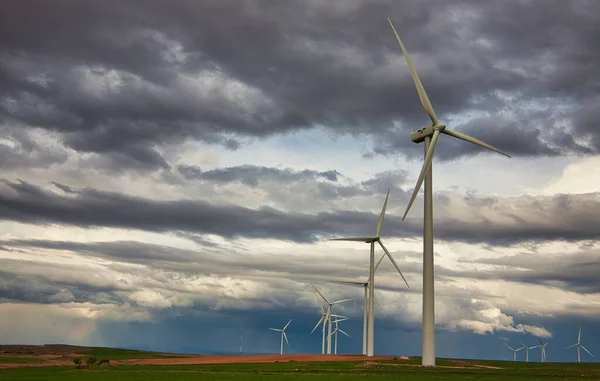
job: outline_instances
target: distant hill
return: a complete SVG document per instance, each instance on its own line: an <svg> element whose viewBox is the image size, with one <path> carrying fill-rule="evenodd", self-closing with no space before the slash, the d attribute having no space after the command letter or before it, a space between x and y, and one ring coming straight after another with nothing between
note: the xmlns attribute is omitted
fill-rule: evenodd
<svg viewBox="0 0 600 381"><path fill-rule="evenodd" d="M61 356L70 355L93 356L100 358L112 360L125 359L163 358L174 357L179 357L182 355L169 353L140 350L99 347L90 347L61 344L44 344L42 345L0 345L0 355L28 355L32 356L53 355Z"/></svg>

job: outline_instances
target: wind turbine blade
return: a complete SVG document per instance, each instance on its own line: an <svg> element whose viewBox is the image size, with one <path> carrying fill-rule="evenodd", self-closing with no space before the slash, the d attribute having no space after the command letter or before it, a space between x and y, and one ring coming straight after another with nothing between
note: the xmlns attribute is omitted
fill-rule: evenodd
<svg viewBox="0 0 600 381"><path fill-rule="evenodd" d="M336 322L339 322L337 323L342 322L348 320L349 320L349 318L344 316L340 316Z"/></svg>
<svg viewBox="0 0 600 381"><path fill-rule="evenodd" d="M569 349L577 346L579 344L577 343L572 345L571 345L567 347L565 347L565 349Z"/></svg>
<svg viewBox="0 0 600 381"><path fill-rule="evenodd" d="M496 148L482 141L467 134L458 131L452 130L446 128L443 133L468 142L472 143L496 152L508 157L511 158L511 156Z"/></svg>
<svg viewBox="0 0 600 381"><path fill-rule="evenodd" d="M347 298L349 299L345 299L337 301L336 301L330 304L333 305L339 304L352 300L354 300L354 298Z"/></svg>
<svg viewBox="0 0 600 381"><path fill-rule="evenodd" d="M383 309L376 295L376 293L374 293L374 300L377 305L379 309Z"/></svg>
<svg viewBox="0 0 600 381"><path fill-rule="evenodd" d="M331 306L329 306L327 310L327 312L325 316L325 320L323 322L323 329L325 329L326 322L330 320L331 318Z"/></svg>
<svg viewBox="0 0 600 381"><path fill-rule="evenodd" d="M538 340L540 343L540 345L544 346L544 345L539 337Z"/></svg>
<svg viewBox="0 0 600 381"><path fill-rule="evenodd" d="M342 330L340 329L338 329L339 331L340 332L348 337L352 337L351 336Z"/></svg>
<svg viewBox="0 0 600 381"><path fill-rule="evenodd" d="M281 332L283 330L272 328L267 328L270 330L278 332Z"/></svg>
<svg viewBox="0 0 600 381"><path fill-rule="evenodd" d="M381 212L378 221L376 231L376 236L379 236L381 230L385 215L385 213L389 197L390 189L388 189L387 195Z"/></svg>
<svg viewBox="0 0 600 381"><path fill-rule="evenodd" d="M415 200L418 193L423 182L425 177L430 170L437 142L440 134L439 130L435 130L432 138L424 161L423 166L418 179L412 195L404 215L402 219L404 221L412 205Z"/></svg>
<svg viewBox="0 0 600 381"><path fill-rule="evenodd" d="M512 347L507 344L505 344L510 350L514 351L516 350L512 348Z"/></svg>
<svg viewBox="0 0 600 381"><path fill-rule="evenodd" d="M432 106L412 63L406 50L392 22L388 16L388 21L394 33L409 67L414 82L420 99L423 107L430 117L434 125L440 124L439 123Z"/></svg>
<svg viewBox="0 0 600 381"><path fill-rule="evenodd" d="M294 319L290 319L288 323L287 323L283 329L284 330L287 328L292 321Z"/></svg>
<svg viewBox="0 0 600 381"><path fill-rule="evenodd" d="M410 287L404 276L401 271L399 267L387 249L383 244L381 241L378 241L380 246L381 246L385 253L389 258L405 282L408 288L410 288Z"/></svg>
<svg viewBox="0 0 600 381"><path fill-rule="evenodd" d="M286 342L288 345L289 347L289 342L286 334L283 330L282 333Z"/></svg>
<svg viewBox="0 0 600 381"><path fill-rule="evenodd" d="M326 313L322 306L320 305L319 304L320 313L321 311L322 315L325 315Z"/></svg>
<svg viewBox="0 0 600 381"><path fill-rule="evenodd" d="M332 314L329 316L331 316L342 319L348 320L349 318L345 316L337 314Z"/></svg>
<svg viewBox="0 0 600 381"><path fill-rule="evenodd" d="M310 284L314 289L326 302L326 303L330 304L329 302L321 292L311 283Z"/></svg>
<svg viewBox="0 0 600 381"><path fill-rule="evenodd" d="M330 241L349 241L366 242L370 242L378 238L375 236L363 236L361 237L352 237L340 238L330 239Z"/></svg>
<svg viewBox="0 0 600 381"><path fill-rule="evenodd" d="M590 352L582 345L581 346L582 350L583 349L594 358L596 357Z"/></svg>
<svg viewBox="0 0 600 381"><path fill-rule="evenodd" d="M376 272L381 263L385 257L386 256L385 253L384 253L377 263L374 269L375 273ZM370 282L370 279L369 280Z"/></svg>
<svg viewBox="0 0 600 381"><path fill-rule="evenodd" d="M581 331L581 327L579 328L578 339L578 343L580 343Z"/></svg>
<svg viewBox="0 0 600 381"><path fill-rule="evenodd" d="M353 281L346 281L330 280L329 282L340 284L349 285L355 285L364 286L365 284L365 282Z"/></svg>
<svg viewBox="0 0 600 381"><path fill-rule="evenodd" d="M311 332L311 335L321 323L322 319L323 321L324 316L321 316L321 317Z"/></svg>
<svg viewBox="0 0 600 381"><path fill-rule="evenodd" d="M525 348L522 347L518 347L520 348L516 349L517 352Z"/></svg>

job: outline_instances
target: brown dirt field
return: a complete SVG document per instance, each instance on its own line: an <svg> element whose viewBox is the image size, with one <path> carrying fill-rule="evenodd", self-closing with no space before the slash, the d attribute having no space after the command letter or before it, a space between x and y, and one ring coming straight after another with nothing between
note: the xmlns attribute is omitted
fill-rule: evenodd
<svg viewBox="0 0 600 381"><path fill-rule="evenodd" d="M394 356L377 356L369 357L362 355L333 355L311 354L284 354L282 355L270 354L264 355L198 355L185 358L172 358L152 359L130 360L123 360L119 362L120 364L137 365L167 365L200 364L257 363L288 362L333 361L347 361L364 360L368 359L373 360L392 360L400 357Z"/></svg>
<svg viewBox="0 0 600 381"><path fill-rule="evenodd" d="M408 357L392 356L377 356L369 357L362 355L347 355L297 354L285 354L281 355L273 354L268 354L264 355L191 355L187 357L183 357L152 359L111 360L110 365L189 365L212 364L256 363L291 362L332 361L344 361L369 360L378 361L383 360L408 359ZM44 358L45 362L39 363L0 363L0 368L27 367L64 366L72 366L73 362L69 359L66 359L62 356L56 358L44 357L39 356L40 359ZM31 355L18 357L36 357Z"/></svg>

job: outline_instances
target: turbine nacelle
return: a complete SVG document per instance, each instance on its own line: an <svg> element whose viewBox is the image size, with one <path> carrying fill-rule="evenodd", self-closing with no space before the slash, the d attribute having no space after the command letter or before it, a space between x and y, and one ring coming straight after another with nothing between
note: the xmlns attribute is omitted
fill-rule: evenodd
<svg viewBox="0 0 600 381"><path fill-rule="evenodd" d="M436 125L429 125L419 129L410 134L411 140L415 143L420 143L424 141L426 137L431 137L436 130L442 132L446 129L446 125L442 124L438 124Z"/></svg>

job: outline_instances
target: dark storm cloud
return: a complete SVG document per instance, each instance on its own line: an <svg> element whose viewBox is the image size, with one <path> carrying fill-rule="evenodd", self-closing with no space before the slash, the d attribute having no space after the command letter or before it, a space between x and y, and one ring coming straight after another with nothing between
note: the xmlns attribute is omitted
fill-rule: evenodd
<svg viewBox="0 0 600 381"><path fill-rule="evenodd" d="M282 169L247 165L202 171L201 167L184 165L181 165L176 168L182 176L188 180L192 179L213 181L219 183L240 182L246 185L257 187L261 181L295 182L306 180L313 180L321 178L335 182L341 174L335 170L331 170L322 172L311 170L296 171L288 168Z"/></svg>
<svg viewBox="0 0 600 381"><path fill-rule="evenodd" d="M67 155L62 148L43 143L36 139L42 136L34 137L24 126L14 127L3 126L0 118L0 133L2 137L0 140L0 167L4 170L16 170L34 168L48 168L55 164L63 164L67 159Z"/></svg>
<svg viewBox="0 0 600 381"><path fill-rule="evenodd" d="M338 132L382 134L388 138L377 140L376 152L420 155L422 150L408 140L407 133L428 123L407 70L385 17L390 15L397 25L439 115L484 110L494 115L508 107L523 115L515 121L478 121L500 130L479 135L512 155L550 155L598 152L597 145L581 146L572 137L598 139L589 118L579 118L574 131L541 128L529 120L521 106L550 103L577 104L599 90L589 78L598 78L598 25L594 17L600 10L596 1L550 1L541 9L536 3L517 1L471 2L411 1L399 3L384 1L329 3L290 1L273 4L261 1L209 1L199 2L177 1L88 1L83 4L66 0L50 2L17 0L3 2L0 14L0 118L5 124L14 121L59 132L67 146L79 151L96 153L117 160L116 166L168 168L160 147L192 138L237 149L243 136L260 137L320 124ZM450 146L439 157L446 160L463 153ZM551 121L554 112L550 106L537 117ZM506 140L509 132L519 138ZM389 137L395 137L394 146L389 145Z"/></svg>
<svg viewBox="0 0 600 381"><path fill-rule="evenodd" d="M361 260L345 258L343 270L336 264L330 261L331 257L324 256L307 263L304 257L288 256L285 261L273 261L272 256L253 252L240 248L235 249L210 247L195 251L139 242L127 241L81 243L70 241L28 240L10 240L0 242L10 248L27 249L34 253L44 250L54 250L62 252L68 252L87 257L145 266L152 270L144 277L148 280L164 280L161 275L156 275L156 271L172 271L196 277L200 274L222 274L242 276L246 278L270 278L293 279L299 281L329 280L333 277L351 279L364 276L364 265L367 261L367 255ZM388 271L395 271L385 257L381 269L377 271L382 274ZM404 272L419 272L419 266L415 264L406 264L402 266ZM178 288L174 281L169 284L162 287L183 292L185 288ZM122 273L135 271L139 273L139 268L130 269L110 266ZM394 253L394 249L390 247L393 256L400 262L403 258L403 252ZM384 290L398 290L391 286L382 286ZM19 269L12 269L18 273Z"/></svg>
<svg viewBox="0 0 600 381"><path fill-rule="evenodd" d="M0 270L0 300L7 301L7 300L36 303L66 303L71 302L82 303L89 302L97 304L114 303L119 303L123 300L118 296L118 292L133 290L122 283L99 279L98 275L89 277L90 268L68 264L54 265L46 263L31 261L16 260L1 258L0 262L2 270Z"/></svg>
<svg viewBox="0 0 600 381"><path fill-rule="evenodd" d="M114 227L162 232L176 232L181 231L205 234L215 234L225 237L271 238L301 242L309 242L331 236L364 235L378 217L373 213L344 210L311 214L281 211L265 206L255 209L232 205L220 205L202 201L181 200L177 201L158 201L87 188L76 190L70 195L60 195L23 181L15 182L5 181L0 191L0 219L36 224L54 223L87 227L94 226ZM442 199L435 226L437 239L490 244L507 245L522 242L559 240L576 241L594 239L600 235L600 208L599 193L580 195L560 195L552 197L539 197L525 196L509 199L485 199L481 202L474 202L472 194L462 206L451 198ZM386 215L385 236L407 237L420 236L422 231L420 219L414 216L418 209L403 223L397 215ZM469 210L470 219L452 217L453 209Z"/></svg>
<svg viewBox="0 0 600 381"><path fill-rule="evenodd" d="M522 254L494 259L480 259L473 261L463 260L463 262L471 262L496 266L495 270L484 270L475 272L466 276L484 279L501 279L511 281L536 284L584 293L594 294L600 292L600 279L598 275L600 271L600 258L596 249L583 252L575 253L569 255L559 256L543 257L539 254ZM448 275L456 276L467 275L462 272L450 271Z"/></svg>

